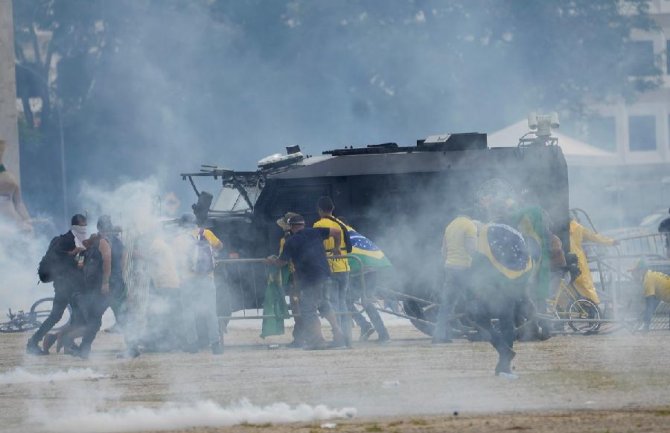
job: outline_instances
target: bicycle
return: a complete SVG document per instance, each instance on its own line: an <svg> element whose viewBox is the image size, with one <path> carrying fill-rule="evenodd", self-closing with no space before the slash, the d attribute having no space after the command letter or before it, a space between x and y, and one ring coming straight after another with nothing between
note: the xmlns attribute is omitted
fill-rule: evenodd
<svg viewBox="0 0 670 433"><path fill-rule="evenodd" d="M556 319L562 320L560 323L567 322L568 326L575 332L587 335L598 332L601 326L601 318L602 314L598 306L592 301L581 296L571 280L567 282L562 278L555 296L547 300L548 313L552 316L549 320Z"/></svg>
<svg viewBox="0 0 670 433"><path fill-rule="evenodd" d="M51 312L53 302L54 298L41 298L33 303L28 312L21 310L14 312L10 309L8 313L9 321L0 323L0 333L16 333L23 332L38 328ZM58 323L52 330L56 331L65 326L69 322L70 309L69 305L66 312Z"/></svg>

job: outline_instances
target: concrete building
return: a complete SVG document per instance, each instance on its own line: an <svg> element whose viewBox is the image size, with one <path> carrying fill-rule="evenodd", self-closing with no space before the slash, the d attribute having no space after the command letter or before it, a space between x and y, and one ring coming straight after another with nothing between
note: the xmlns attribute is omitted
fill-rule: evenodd
<svg viewBox="0 0 670 433"><path fill-rule="evenodd" d="M12 0L0 0L0 137L8 143L8 147L4 157L5 166L20 179L19 148L17 119L16 100L15 63L13 27L13 19Z"/></svg>
<svg viewBox="0 0 670 433"><path fill-rule="evenodd" d="M656 69L662 72L661 85L658 89L641 94L633 103L622 100L593 106L598 115L589 122L589 144L597 146L616 155L614 163L571 166L571 206L582 207L594 215L596 220L609 227L633 224L652 212L670 208L670 0L650 0L650 14L657 23L658 29L648 32L635 32L632 36L636 75L645 76Z"/></svg>

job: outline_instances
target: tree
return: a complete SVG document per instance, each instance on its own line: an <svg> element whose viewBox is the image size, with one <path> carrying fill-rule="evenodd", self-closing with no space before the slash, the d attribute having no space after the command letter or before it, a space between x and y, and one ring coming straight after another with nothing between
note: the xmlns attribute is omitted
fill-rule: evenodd
<svg viewBox="0 0 670 433"><path fill-rule="evenodd" d="M431 133L494 129L526 114L530 109L559 110L579 117L589 102L632 96L659 83L658 69L631 80L630 31L654 29L644 0L504 0L325 1L313 0L264 1L260 0L14 0L19 94L26 114L22 140L32 137L45 153L56 147L58 131L66 134L69 178L112 182L158 172L167 179L177 178L176 173L205 161L239 168L286 144L304 144L312 153L338 146L394 140L404 144ZM46 157L31 170L53 173L52 159ZM43 101L38 123L28 99L32 97Z"/></svg>

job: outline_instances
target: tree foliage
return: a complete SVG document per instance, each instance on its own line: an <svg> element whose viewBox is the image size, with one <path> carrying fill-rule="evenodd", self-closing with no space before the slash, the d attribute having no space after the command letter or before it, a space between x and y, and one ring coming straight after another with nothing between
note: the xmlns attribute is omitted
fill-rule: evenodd
<svg viewBox="0 0 670 433"><path fill-rule="evenodd" d="M14 0L18 92L24 107L23 131L39 132L40 141L30 134L31 167L24 174L54 170L52 162L61 131L65 136L70 182L83 178L111 180L154 172L170 176L199 162L223 162L230 165L247 164L282 145L300 143L317 152L327 147L389 140L408 141L430 133L475 129L484 131L499 128L534 109L581 113L589 103L624 97L658 85L660 70L653 70L649 76L630 78L635 62L629 51L630 31L654 29L644 0L503 0L401 1L251 0ZM43 102L38 121L28 99L37 97Z"/></svg>

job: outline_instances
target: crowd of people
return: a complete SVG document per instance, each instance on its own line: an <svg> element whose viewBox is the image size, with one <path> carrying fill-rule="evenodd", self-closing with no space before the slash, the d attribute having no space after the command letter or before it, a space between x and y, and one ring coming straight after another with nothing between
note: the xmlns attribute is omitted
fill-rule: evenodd
<svg viewBox="0 0 670 433"><path fill-rule="evenodd" d="M293 334L294 339L290 346L304 348L309 350L344 347L351 347L352 319L360 329L360 340L366 340L376 332L380 343L390 341L389 333L373 303L372 293L364 292L350 278L351 267L347 256L352 250L350 234L354 229L333 215L335 205L330 197L322 197L317 202L318 219L311 227L307 227L303 216L290 212L276 222L284 231L284 235L280 241L279 256L268 257L266 262L278 266L289 267L291 277L286 285L290 294L292 312L297 316ZM322 334L319 315L327 320L332 330L333 338L332 342L326 342ZM369 317L369 322L355 306L357 300L363 306L363 310Z"/></svg>
<svg viewBox="0 0 670 433"><path fill-rule="evenodd" d="M28 341L27 353L45 356L54 344L73 355L87 358L100 327L102 314L110 307L124 335L127 348L121 355L135 357L142 351L182 350L195 353L203 348L203 339L215 355L223 352L222 335L216 309L216 291L213 278L216 252L224 246L213 232L189 216L183 216L171 229L161 228L138 236L131 252L122 244L120 228L113 225L109 215L98 218L96 233L88 237L86 216L78 214L72 217L70 231L53 239L40 267L42 281L53 281L55 296L51 314ZM570 251L567 257L547 213L537 206L521 206L492 194L483 194L476 199L479 210L476 220L471 210L465 209L445 226L442 243L443 275L438 312L432 343L438 344L451 342L453 330L464 323L476 330L481 339L489 341L499 355L494 374L513 376L514 341L519 338L541 338L542 332L536 313L546 311L546 300L554 293L566 270L571 269L573 285L580 296L598 305L599 301L582 244L583 240L615 246L615 240L594 233L573 219L569 225ZM283 231L278 255L265 258L266 264L281 268L282 303L286 297L294 319L293 340L288 346L313 350L352 347L352 323L360 329L359 340L366 340L376 332L380 343L390 341L390 336L375 306L373 294L361 291L350 277L353 228L334 215L335 205L331 197L321 197L316 204L319 219L309 228L303 215L288 212L276 222ZM645 287L646 307L643 320L648 329L651 315L660 301L670 301L670 276L638 266L635 271ZM146 315L128 314L129 298L125 280L129 256L136 268L141 266L149 289L146 298ZM67 327L49 333L68 307L73 311ZM329 342L323 337L320 317L330 324L333 338Z"/></svg>
<svg viewBox="0 0 670 433"><path fill-rule="evenodd" d="M53 306L50 314L28 341L26 351L33 355L48 355L52 346L56 344L56 350L88 359L92 344L101 326L102 316L109 307L113 311L117 325L123 333L127 348L120 356L137 357L142 349L151 351L179 349L196 353L201 347L202 335L214 354L224 353L216 308L216 293L213 278L215 252L222 248L222 243L210 230L196 225L195 218L183 217L169 230L158 228L145 232L136 239L132 250L127 250L120 237L121 228L113 225L109 215L102 215L97 222L97 232L89 236L86 216L77 214L72 217L70 230L52 240L38 270L42 282L53 282L54 290ZM135 278L143 278L148 288L145 299L134 298L130 303L126 281L130 259L135 270ZM69 307L71 314L68 323L56 332L50 332ZM130 314L130 308L141 303L146 305L141 314Z"/></svg>

